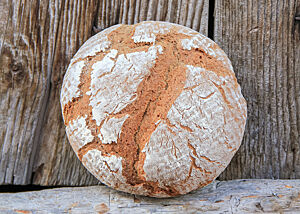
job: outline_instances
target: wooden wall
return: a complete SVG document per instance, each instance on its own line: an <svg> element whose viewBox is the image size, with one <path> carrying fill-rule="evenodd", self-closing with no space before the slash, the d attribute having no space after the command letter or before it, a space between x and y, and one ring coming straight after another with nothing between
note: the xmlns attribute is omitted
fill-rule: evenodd
<svg viewBox="0 0 300 214"><path fill-rule="evenodd" d="M242 145L227 170L220 177L224 179L245 178L300 178L300 21L296 22L295 17L297 6L300 16L300 0L249 0L245 1L233 0L216 0L215 32L214 39L224 50L228 55L232 62L238 81L241 85L243 94L247 100L248 114L247 124Z"/></svg>
<svg viewBox="0 0 300 214"><path fill-rule="evenodd" d="M300 0L251 0L245 1L229 0L68 0L0 0L0 151L0 184L78 185L89 185L99 183L78 161L67 141L59 104L59 93L63 77L69 62L78 49L94 32L96 28L100 30L118 23L131 24L145 20L162 20L182 24L212 37L225 51L231 60L244 95L248 103L248 121L242 146L230 165L220 177L222 179L249 178L300 178L300 22L296 22L294 18L298 6L300 11Z"/></svg>

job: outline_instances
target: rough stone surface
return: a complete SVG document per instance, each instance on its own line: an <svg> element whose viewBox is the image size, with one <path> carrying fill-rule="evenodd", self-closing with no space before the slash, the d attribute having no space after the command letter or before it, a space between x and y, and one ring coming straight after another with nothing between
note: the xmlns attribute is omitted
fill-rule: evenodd
<svg viewBox="0 0 300 214"><path fill-rule="evenodd" d="M242 95L230 62L225 53L211 40L190 28L170 23L149 21L134 25L119 25L106 29L88 40L79 50L72 60L64 78L61 94L61 104L68 137L73 149L86 168L102 182L116 189L131 193L156 197L169 197L187 193L210 183L224 170L239 147L242 139L246 121L246 103Z"/></svg>
<svg viewBox="0 0 300 214"><path fill-rule="evenodd" d="M0 193L0 213L6 214L19 213L37 214L44 213L128 213L215 213L300 213L300 180L234 180L232 181L222 182L216 181L201 189L179 197L164 199L159 199L132 195L120 192L104 186L77 187L69 188L61 188L30 192L14 193Z"/></svg>

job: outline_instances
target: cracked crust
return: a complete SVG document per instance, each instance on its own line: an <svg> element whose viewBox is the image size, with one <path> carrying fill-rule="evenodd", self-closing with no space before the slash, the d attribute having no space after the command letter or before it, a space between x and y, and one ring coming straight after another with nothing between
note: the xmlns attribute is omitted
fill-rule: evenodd
<svg viewBox="0 0 300 214"><path fill-rule="evenodd" d="M68 138L78 157L89 171L102 182L116 189L131 193L156 197L169 197L187 193L213 181L227 166L240 145L246 121L246 104L236 79L230 62L225 54L213 41L190 29L176 24L150 21L131 26L123 25L113 26L89 39L79 50L72 60L65 76L61 94L61 102Z"/></svg>

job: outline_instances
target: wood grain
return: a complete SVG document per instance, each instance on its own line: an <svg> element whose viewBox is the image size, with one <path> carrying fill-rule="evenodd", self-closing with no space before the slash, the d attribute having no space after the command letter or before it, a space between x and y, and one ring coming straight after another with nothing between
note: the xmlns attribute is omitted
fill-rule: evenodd
<svg viewBox="0 0 300 214"><path fill-rule="evenodd" d="M216 0L214 39L228 55L231 60L243 93L248 103L248 118L243 143L230 165L221 176L222 179L245 178L300 178L300 83L300 22L295 22L294 18L297 6L300 7L300 0L287 1L275 0L258 1Z"/></svg>
<svg viewBox="0 0 300 214"><path fill-rule="evenodd" d="M104 29L112 25L120 23L125 24L132 24L147 20L157 20L170 22L179 24L184 25L193 29L207 36L208 28L208 12L209 0L121 0L104 0L99 2L98 9L98 16L96 20L96 24L99 29Z"/></svg>
<svg viewBox="0 0 300 214"><path fill-rule="evenodd" d="M3 213L180 213L184 214L189 213L286 213L300 213L300 184L299 180L233 180L235 181L222 182L216 181L204 188L179 197L164 199L150 198L122 193L104 186L77 187L59 188L28 192L12 193L0 193L0 212Z"/></svg>
<svg viewBox="0 0 300 214"><path fill-rule="evenodd" d="M0 156L0 184L23 184L58 185L89 185L99 183L96 179L88 173L77 159L66 138L59 102L59 94L63 77L70 60L82 44L94 33L93 29L100 30L118 23L130 24L145 20L158 20L174 22L188 26L206 35L208 27L208 0L170 0L166 1L160 0L153 0L149 1L143 0L55 0L51 1L43 0L25 0L21 1L13 0L1 0L0 5L0 87Z"/></svg>
<svg viewBox="0 0 300 214"><path fill-rule="evenodd" d="M56 185L58 180L63 184L79 184L97 182L80 164L66 140L59 104L59 93L63 76L70 59L82 43L90 36L93 23L93 17L96 12L94 8L95 2L89 0L89 4L65 1L50 2L46 0L42 1L7 1L1 4L1 11L9 11L7 16L1 17L6 27L1 36L1 130L1 149L0 184L22 184L35 183Z"/></svg>

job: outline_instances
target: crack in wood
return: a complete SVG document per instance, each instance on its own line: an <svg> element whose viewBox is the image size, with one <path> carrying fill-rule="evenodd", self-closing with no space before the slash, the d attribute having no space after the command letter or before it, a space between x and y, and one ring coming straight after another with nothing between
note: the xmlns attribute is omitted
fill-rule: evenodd
<svg viewBox="0 0 300 214"><path fill-rule="evenodd" d="M215 20L215 0L209 0L209 4L208 21L208 35L207 35L210 39L214 40Z"/></svg>

